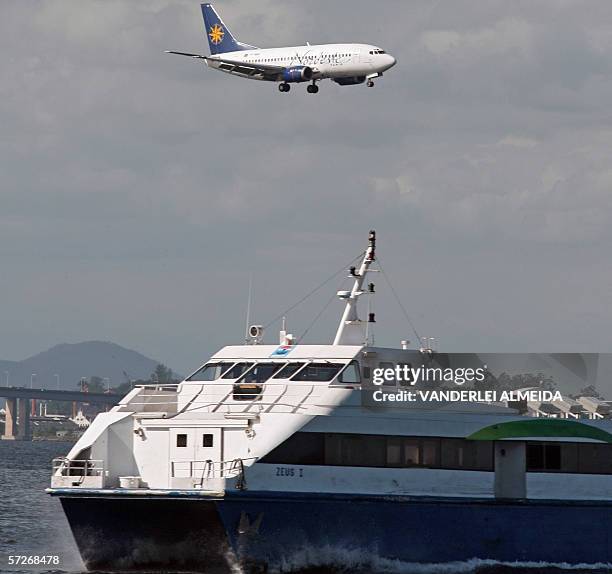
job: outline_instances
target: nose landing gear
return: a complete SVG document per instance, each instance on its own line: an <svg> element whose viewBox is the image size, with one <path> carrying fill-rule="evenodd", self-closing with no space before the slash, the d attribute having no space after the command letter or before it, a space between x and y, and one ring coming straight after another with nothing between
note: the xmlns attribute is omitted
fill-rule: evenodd
<svg viewBox="0 0 612 574"><path fill-rule="evenodd" d="M289 92L291 87L289 83L284 82L279 84L278 88L280 92Z"/></svg>

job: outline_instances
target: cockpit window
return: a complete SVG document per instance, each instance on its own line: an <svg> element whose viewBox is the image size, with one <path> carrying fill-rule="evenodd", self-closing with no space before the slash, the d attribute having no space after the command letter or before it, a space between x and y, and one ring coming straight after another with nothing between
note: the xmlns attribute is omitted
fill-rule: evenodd
<svg viewBox="0 0 612 574"><path fill-rule="evenodd" d="M241 362L237 363L222 376L223 379L236 379L240 377L250 368L255 364L252 362Z"/></svg>
<svg viewBox="0 0 612 574"><path fill-rule="evenodd" d="M283 368L274 375L273 379L289 379L306 364L303 362L295 362L286 364Z"/></svg>
<svg viewBox="0 0 612 574"><path fill-rule="evenodd" d="M291 379L295 381L315 381L322 382L331 381L337 374L344 365L335 363L310 363Z"/></svg>
<svg viewBox="0 0 612 574"><path fill-rule="evenodd" d="M212 381L220 378L222 374L234 364L233 362L216 362L207 364L186 380L193 381Z"/></svg>
<svg viewBox="0 0 612 574"><path fill-rule="evenodd" d="M254 384L259 384L263 383L274 375L282 367L282 363L259 363L246 373L237 383Z"/></svg>

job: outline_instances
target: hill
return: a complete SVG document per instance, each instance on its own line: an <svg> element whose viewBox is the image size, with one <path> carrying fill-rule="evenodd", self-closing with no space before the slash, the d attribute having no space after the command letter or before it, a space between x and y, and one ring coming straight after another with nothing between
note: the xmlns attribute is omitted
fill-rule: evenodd
<svg viewBox="0 0 612 574"><path fill-rule="evenodd" d="M110 379L110 386L117 386L129 379L148 379L160 361L154 360L139 353L110 342L90 341L73 344L60 344L21 361L12 361L0 360L0 385L6 386L7 371L10 386L30 386L31 377L34 372L34 386L41 388L57 388L59 374L59 385L61 389L71 390L76 388L81 378L95 376Z"/></svg>

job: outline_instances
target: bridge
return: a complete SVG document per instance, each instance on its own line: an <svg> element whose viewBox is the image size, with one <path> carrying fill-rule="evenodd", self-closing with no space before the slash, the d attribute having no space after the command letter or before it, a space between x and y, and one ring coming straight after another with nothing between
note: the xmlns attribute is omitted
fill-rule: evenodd
<svg viewBox="0 0 612 574"><path fill-rule="evenodd" d="M115 405L121 400L122 395L107 393L93 393L77 391L68 391L19 387L0 387L0 398L6 398L5 415L5 430L2 440L31 440L30 420L32 400L43 400L73 402L96 404ZM17 434L15 431L17 426Z"/></svg>

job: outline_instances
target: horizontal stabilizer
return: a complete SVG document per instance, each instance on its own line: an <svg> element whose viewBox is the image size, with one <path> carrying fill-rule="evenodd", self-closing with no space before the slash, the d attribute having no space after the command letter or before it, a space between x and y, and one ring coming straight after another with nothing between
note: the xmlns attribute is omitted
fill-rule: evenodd
<svg viewBox="0 0 612 574"><path fill-rule="evenodd" d="M177 51L172 51L166 50L165 53L180 55L181 55L194 58L204 59L208 59L208 57L203 55L198 54L181 52Z"/></svg>

